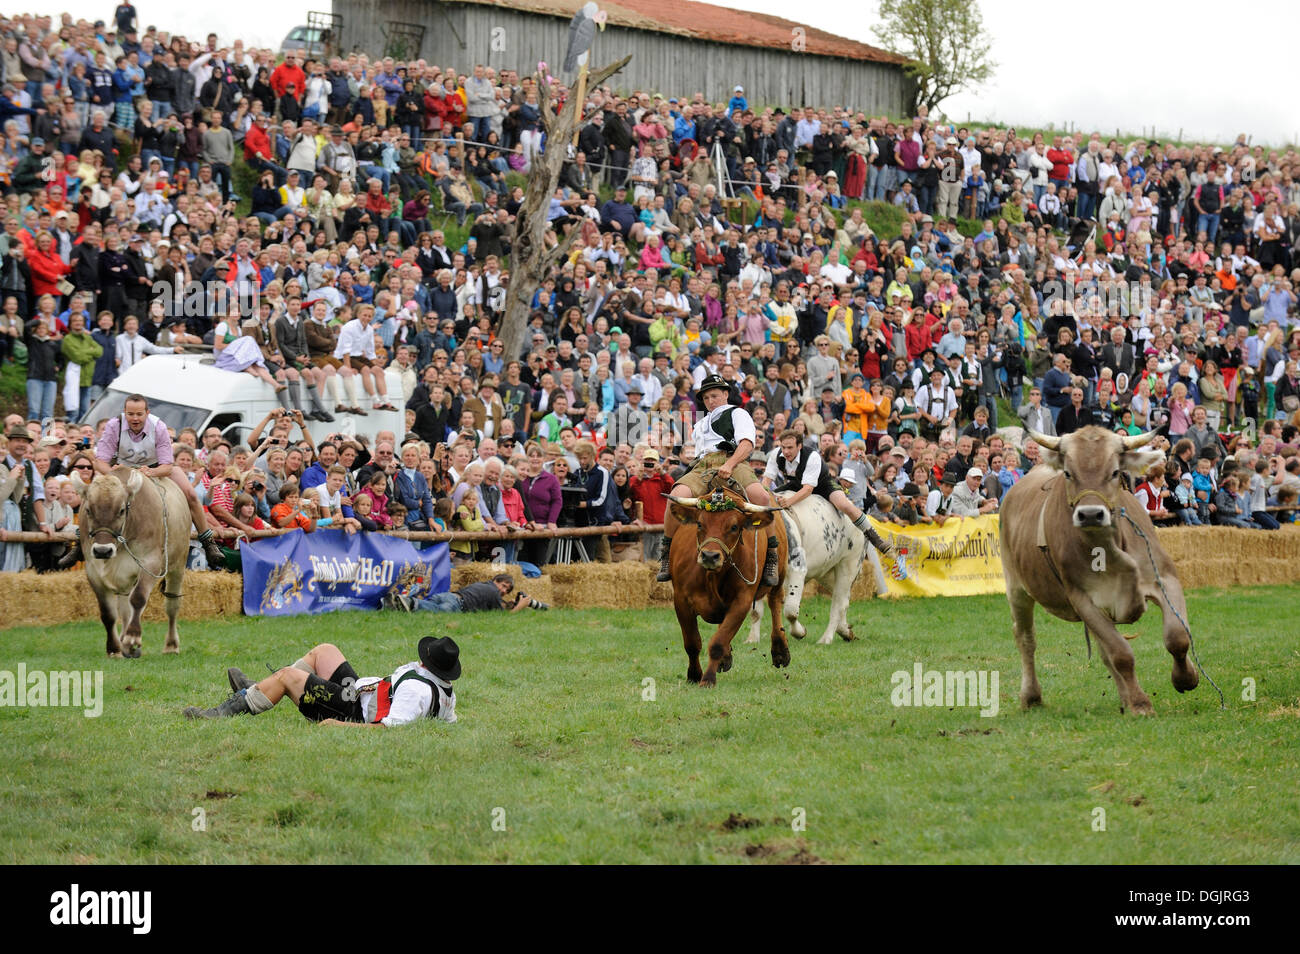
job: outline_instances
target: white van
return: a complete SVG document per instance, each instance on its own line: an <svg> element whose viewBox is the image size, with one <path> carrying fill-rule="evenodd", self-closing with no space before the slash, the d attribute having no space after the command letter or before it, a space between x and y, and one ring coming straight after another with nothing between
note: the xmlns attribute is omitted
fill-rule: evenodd
<svg viewBox="0 0 1300 954"><path fill-rule="evenodd" d="M150 411L178 432L189 426L201 436L207 427L217 427L232 444L247 443L247 437L268 412L281 407L270 385L250 374L217 369L210 355L190 354L149 355L117 377L82 420L90 425L122 413L126 397L138 393L149 399ZM368 408L365 417L346 413L335 414L332 424L307 420L308 430L316 444L331 434L374 436L379 430L391 431L400 439L406 432L400 379L394 370L385 372L389 399L398 411L376 411ZM358 380L359 396L363 393Z"/></svg>

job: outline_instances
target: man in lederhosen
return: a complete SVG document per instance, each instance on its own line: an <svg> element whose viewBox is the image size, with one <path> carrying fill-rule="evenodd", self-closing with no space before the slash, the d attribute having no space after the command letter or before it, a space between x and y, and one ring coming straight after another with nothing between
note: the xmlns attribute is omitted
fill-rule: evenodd
<svg viewBox="0 0 1300 954"><path fill-rule="evenodd" d="M696 396L706 412L693 427L692 440L698 456L692 468L673 487L670 496L678 498L703 496L708 492L705 471L714 470L723 482L731 480L743 488L749 502L761 506L772 506L772 500L747 462L756 445L756 430L752 418L745 410L727 402L732 390L727 381L717 374L709 374L702 380ZM656 580L665 583L671 580L670 554L671 540L678 524L670 509L665 513L665 526L661 549L661 564ZM765 587L779 584L778 541L775 534L769 534L762 583Z"/></svg>
<svg viewBox="0 0 1300 954"><path fill-rule="evenodd" d="M825 498L863 532L869 542L881 552L888 554L893 550L870 525L865 514L850 501L844 491L833 483L828 470L818 451L802 444L798 431L791 429L783 432L779 437L780 451L771 455L763 476L764 485L777 493L781 504L788 509L812 494Z"/></svg>

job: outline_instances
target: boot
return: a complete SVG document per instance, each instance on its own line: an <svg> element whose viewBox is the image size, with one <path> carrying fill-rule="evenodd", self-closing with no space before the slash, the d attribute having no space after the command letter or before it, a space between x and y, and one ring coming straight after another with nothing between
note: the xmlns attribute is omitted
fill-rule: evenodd
<svg viewBox="0 0 1300 954"><path fill-rule="evenodd" d="M232 667L227 670L228 678L229 683L233 692L238 692L249 688L256 685L255 681L251 680L238 667Z"/></svg>
<svg viewBox="0 0 1300 954"><path fill-rule="evenodd" d="M762 580L762 585L772 587L779 585L780 581L779 568L779 542L773 537L769 537Z"/></svg>
<svg viewBox="0 0 1300 954"><path fill-rule="evenodd" d="M210 529L206 529L198 535L198 539L204 550L205 555L211 568L222 569L225 565L225 556L215 538L214 532Z"/></svg>
<svg viewBox="0 0 1300 954"><path fill-rule="evenodd" d="M656 578L656 582L671 582L671 577L670 555L671 543L671 538L665 534L660 541L661 557L659 570Z"/></svg>
<svg viewBox="0 0 1300 954"><path fill-rule="evenodd" d="M227 717L250 713L246 697L246 690L242 690L233 694L219 705L213 708L203 709L192 706L184 710L186 717L192 719L211 719Z"/></svg>
<svg viewBox="0 0 1300 954"><path fill-rule="evenodd" d="M862 530L868 542L879 551L886 555L891 555L895 552L895 548L884 540L869 524L867 516L863 513L852 523Z"/></svg>
<svg viewBox="0 0 1300 954"><path fill-rule="evenodd" d="M83 559L82 551L80 541L78 540L69 545L66 553L58 560L57 565L59 569L66 569L70 568Z"/></svg>
<svg viewBox="0 0 1300 954"><path fill-rule="evenodd" d="M308 400L312 409L310 416L319 422L328 423L333 422L335 419L325 408L321 401L318 389L315 385L309 384L306 387Z"/></svg>

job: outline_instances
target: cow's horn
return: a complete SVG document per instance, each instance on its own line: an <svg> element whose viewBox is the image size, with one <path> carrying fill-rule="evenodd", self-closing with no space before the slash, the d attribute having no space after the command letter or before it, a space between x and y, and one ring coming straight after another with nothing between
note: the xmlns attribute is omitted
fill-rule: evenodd
<svg viewBox="0 0 1300 954"><path fill-rule="evenodd" d="M1032 440L1040 446L1053 451L1058 450L1061 441L1061 437L1052 437L1030 430L1028 432Z"/></svg>
<svg viewBox="0 0 1300 954"><path fill-rule="evenodd" d="M1123 446L1125 450L1132 450L1144 446L1157 436L1157 431L1152 431L1140 434L1122 437Z"/></svg>
<svg viewBox="0 0 1300 954"><path fill-rule="evenodd" d="M744 500L740 505L746 512L753 513L762 513L773 512L782 508L776 507L756 505Z"/></svg>
<svg viewBox="0 0 1300 954"><path fill-rule="evenodd" d="M681 505L694 508L700 505L700 497L673 497L670 495L663 495L673 503L681 504Z"/></svg>
<svg viewBox="0 0 1300 954"><path fill-rule="evenodd" d="M126 488L129 495L133 496L139 491L143 484L143 477L138 469L132 469L129 477L126 483Z"/></svg>

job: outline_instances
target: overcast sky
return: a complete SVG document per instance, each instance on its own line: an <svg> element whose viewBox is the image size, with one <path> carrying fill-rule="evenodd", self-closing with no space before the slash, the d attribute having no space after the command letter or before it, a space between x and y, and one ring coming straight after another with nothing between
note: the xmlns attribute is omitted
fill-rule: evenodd
<svg viewBox="0 0 1300 954"><path fill-rule="evenodd" d="M1087 15L1076 15L1068 5L1012 0L981 0L985 26L993 38L993 54L999 65L994 81L981 90L952 96L942 107L950 116L1039 126L1068 121L1085 128L1136 133L1155 125L1159 136L1175 136L1181 127L1184 137L1228 142L1241 131L1274 145L1300 139L1300 107L1295 106L1296 64L1287 50L1300 32L1300 5L1288 0L1270 0L1242 7L1243 15L1233 16L1231 4L1189 0L1173 5L1157 0L1132 0L1115 7L1089 5ZM277 48L291 27L306 22L307 10L329 8L323 3L267 3L263 0L226 0L214 5L162 5L145 0L137 4L142 23L197 35L210 31ZM730 0L722 5L783 16L847 37L875 44L876 1L852 2L845 0ZM88 19L109 18L115 5L111 0L58 0L51 6ZM1268 36L1277 38L1270 50Z"/></svg>

